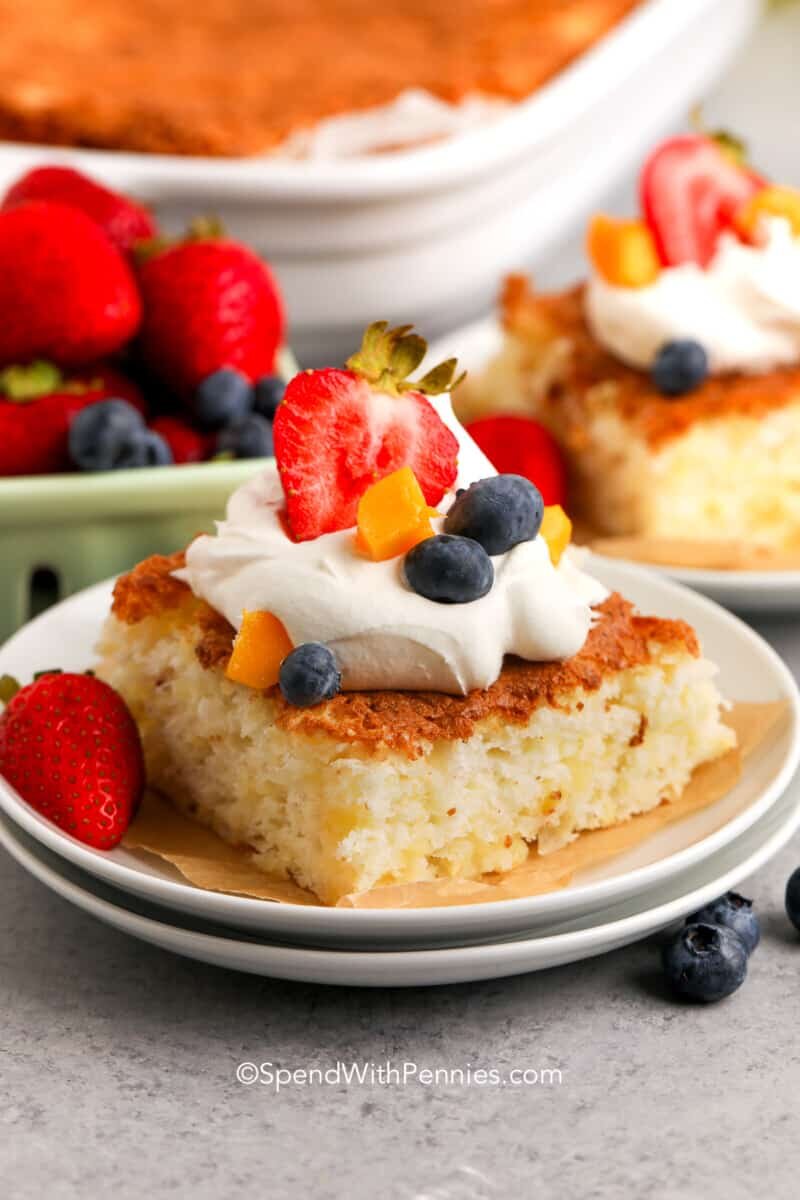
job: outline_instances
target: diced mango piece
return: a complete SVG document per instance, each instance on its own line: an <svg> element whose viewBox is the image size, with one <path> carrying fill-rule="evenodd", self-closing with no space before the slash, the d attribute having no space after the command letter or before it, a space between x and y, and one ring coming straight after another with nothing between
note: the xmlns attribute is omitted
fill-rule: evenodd
<svg viewBox="0 0 800 1200"><path fill-rule="evenodd" d="M434 535L430 522L430 511L412 469L406 466L385 477L369 487L359 501L357 513L357 545L360 551L375 561L384 561L405 553L419 542Z"/></svg>
<svg viewBox="0 0 800 1200"><path fill-rule="evenodd" d="M553 564L557 566L564 551L570 543L572 531L572 523L560 505L545 506L540 534L547 543Z"/></svg>
<svg viewBox="0 0 800 1200"><path fill-rule="evenodd" d="M648 226L641 220L622 220L598 214L590 221L587 237L587 252L598 273L609 283L619 287L639 288L650 284L659 276L660 262L654 238Z"/></svg>
<svg viewBox="0 0 800 1200"><path fill-rule="evenodd" d="M229 679L256 689L264 689L272 686L278 682L280 666L283 660L293 649L293 645L283 624L274 614L266 611L245 611L240 629L235 639L232 654L226 669L226 674Z"/></svg>
<svg viewBox="0 0 800 1200"><path fill-rule="evenodd" d="M769 186L758 192L740 209L735 218L735 225L738 232L748 240L756 240L761 216L773 216L785 218L791 224L793 236L800 236L800 191L786 186Z"/></svg>

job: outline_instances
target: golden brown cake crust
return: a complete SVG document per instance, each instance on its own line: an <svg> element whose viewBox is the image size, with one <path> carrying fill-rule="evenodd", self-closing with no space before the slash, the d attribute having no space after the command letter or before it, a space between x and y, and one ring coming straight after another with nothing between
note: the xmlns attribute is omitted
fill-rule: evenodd
<svg viewBox="0 0 800 1200"><path fill-rule="evenodd" d="M203 0L37 0L36 4L0 0L0 136L6 139L163 153L211 155L252 155L271 149L294 131L334 114L386 104L408 87L422 87L450 102L477 91L517 100L528 95L585 50L641 0L465 0L404 0L404 4L386 8L369 0Z"/></svg>
<svg viewBox="0 0 800 1200"><path fill-rule="evenodd" d="M552 418L564 437L578 449L591 415L601 407L611 406L623 419L631 423L653 449L689 430L696 422L737 415L759 418L772 411L800 399L800 367L781 368L759 375L730 374L710 376L703 385L683 398L665 398L653 388L646 373L627 366L596 342L585 323L582 284L555 294L537 294L524 276L515 275L506 279L500 305L505 329L534 351L538 347L561 338L569 344L558 383L552 386L544 402L552 411Z"/></svg>
<svg viewBox="0 0 800 1200"><path fill-rule="evenodd" d="M700 649L694 631L685 622L637 615L631 604L615 592L597 608L598 617L581 652L565 662L533 663L508 657L498 680L488 689L474 691L463 697L430 692L375 691L341 693L330 701L306 710L286 704L276 687L263 693L279 705L277 720L281 727L308 735L319 734L374 750L389 748L417 758L426 744L438 739L467 740L479 721L495 716L506 722L525 723L540 705L559 708L575 702L575 690L595 691L613 673L650 662L652 644L675 645L696 657ZM195 652L204 669L223 669L230 655L234 631L225 618L203 602L195 599L187 586L168 574L183 562L182 555L150 557L117 582L112 610L117 618L129 624L170 612L197 633Z"/></svg>

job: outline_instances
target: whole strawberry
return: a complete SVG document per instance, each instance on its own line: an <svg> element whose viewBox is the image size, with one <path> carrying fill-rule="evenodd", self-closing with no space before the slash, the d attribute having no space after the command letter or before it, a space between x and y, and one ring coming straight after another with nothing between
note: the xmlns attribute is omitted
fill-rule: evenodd
<svg viewBox="0 0 800 1200"><path fill-rule="evenodd" d="M200 462L209 457L213 450L214 440L212 436L198 431L186 422L173 416L165 415L156 418L150 422L150 428L162 436L166 441L171 451L173 462L177 465Z"/></svg>
<svg viewBox="0 0 800 1200"><path fill-rule="evenodd" d="M141 305L135 278L129 264L95 222L74 207L36 200L0 213L0 367L44 357L63 367L81 366L116 353L136 334L141 316Z"/></svg>
<svg viewBox="0 0 800 1200"><path fill-rule="evenodd" d="M368 327L360 351L349 359L345 367L301 372L292 379L275 414L273 430L275 456L285 496L288 523L295 540L302 541L355 525L359 498L373 482L403 467L410 465L429 505L436 505L457 478L458 441L425 395L451 391L456 362L451 358L416 381L407 379L426 355L426 343L406 326L389 330L385 321Z"/></svg>
<svg viewBox="0 0 800 1200"><path fill-rule="evenodd" d="M49 672L15 693L0 716L0 772L29 805L64 831L90 846L107 851L119 842L139 805L145 782L144 762L138 729L123 700L110 686L89 675Z"/></svg>
<svg viewBox="0 0 800 1200"><path fill-rule="evenodd" d="M69 427L75 415L83 409L102 400L113 398L125 399L145 414L145 403L137 386L115 369L104 364L65 375L51 363L40 360L24 367L12 366L0 371L0 476L32 475L65 471L71 468L68 446Z"/></svg>
<svg viewBox="0 0 800 1200"><path fill-rule="evenodd" d="M8 209L32 200L54 201L79 209L100 226L118 249L127 254L137 243L154 238L158 231L154 218L148 210L126 196L105 187L73 168L62 166L42 166L28 171L8 190L1 208Z"/></svg>
<svg viewBox="0 0 800 1200"><path fill-rule="evenodd" d="M277 284L267 265L250 249L225 237L200 235L157 252L140 264L140 281L144 310L140 339L141 357L149 370L186 402L190 401L198 385L208 376L223 367L234 368L253 381L274 372L276 353L284 340L285 326L283 307Z"/></svg>

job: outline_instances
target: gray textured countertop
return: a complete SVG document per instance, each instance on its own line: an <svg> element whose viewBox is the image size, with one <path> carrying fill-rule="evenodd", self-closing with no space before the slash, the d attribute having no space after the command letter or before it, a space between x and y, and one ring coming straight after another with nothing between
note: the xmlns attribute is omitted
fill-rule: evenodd
<svg viewBox="0 0 800 1200"><path fill-rule="evenodd" d="M272 1200L310 1195L316 1200L488 1200L495 1197L676 1200L708 1194L736 1200L797 1195L798 1006L800 999L800 942L783 915L784 880L800 860L798 839L742 888L756 899L765 933L744 988L726 1004L706 1009L679 1007L662 994L651 942L561 969L495 982L411 991L349 991L274 982L206 967L136 942L66 905L0 853L0 1088L0 1178L8 1200L191 1197L196 1200L265 1196ZM243 1059L322 1068L341 1061L415 1063L420 1067L546 1067L562 1071L562 1083L519 1089L409 1085L272 1089L236 1083L235 1066ZM788 54L787 35L761 38L762 48L723 90L711 112L752 127L768 102L789 98L763 66ZM773 619L755 623L800 672L800 623ZM741 95L759 79L765 84L754 107L742 107ZM772 136L767 147L772 170L781 144ZM784 30L798 33L800 22L784 17ZM800 174L790 160L785 173L796 183Z"/></svg>

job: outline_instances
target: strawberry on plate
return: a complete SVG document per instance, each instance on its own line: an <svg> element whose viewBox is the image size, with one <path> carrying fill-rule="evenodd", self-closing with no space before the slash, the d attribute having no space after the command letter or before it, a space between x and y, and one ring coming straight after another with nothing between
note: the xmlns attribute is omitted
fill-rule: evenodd
<svg viewBox="0 0 800 1200"><path fill-rule="evenodd" d="M136 333L142 312L136 281L130 265L95 222L74 207L43 201L30 201L0 213L0 367L44 357L62 367L82 366L118 352Z"/></svg>
<svg viewBox="0 0 800 1200"><path fill-rule="evenodd" d="M88 674L46 673L11 696L0 718L0 772L30 806L67 833L94 848L107 850L118 844L137 809L145 784L144 762L138 729L122 698L108 685ZM2 681L6 697L15 690L15 682L6 676Z"/></svg>
<svg viewBox="0 0 800 1200"><path fill-rule="evenodd" d="M246 246L211 232L206 234L202 227L185 241L156 251L141 263L139 274L145 312L140 337L140 352L146 367L178 396L189 401L200 382L222 368L234 368L253 382L275 372L276 353L284 341L285 325L283 306L277 283L265 262Z"/></svg>
<svg viewBox="0 0 800 1200"><path fill-rule="evenodd" d="M276 413L273 430L275 456L286 500L287 518L291 533L298 542L356 525L358 500L373 482L405 466L411 467L429 505L436 505L456 480L458 441L425 396L451 390L456 366L454 358L429 371L419 382L407 379L423 359L427 345L406 326L389 330L385 321L368 327L360 351L349 359L345 368L327 368L299 373L288 385Z"/></svg>
<svg viewBox="0 0 800 1200"><path fill-rule="evenodd" d="M139 388L116 369L103 364L65 375L51 363L41 360L23 367L11 366L0 371L0 477L39 474L67 471L71 467L68 449L69 426L75 415L88 406L109 398L125 399L145 414L145 403Z"/></svg>
<svg viewBox="0 0 800 1200"><path fill-rule="evenodd" d="M691 262L705 267L714 255L720 233L733 228L736 213L753 195L764 187L763 179L740 162L713 137L693 134L671 138L658 146L645 163L640 178L640 199L645 218L654 236L661 260L667 266Z"/></svg>
<svg viewBox="0 0 800 1200"><path fill-rule="evenodd" d="M530 480L539 490L546 506L558 505L566 507L567 487L566 466L559 447L552 435L542 424L529 418L511 415L500 415L480 419L467 426L467 431L500 474L520 475Z"/></svg>
<svg viewBox="0 0 800 1200"><path fill-rule="evenodd" d="M79 209L100 226L118 249L127 253L138 243L155 237L158 231L154 218L148 210L128 197L103 186L75 169L66 166L53 165L34 168L27 172L9 189L1 205L4 210L32 200L54 201Z"/></svg>

